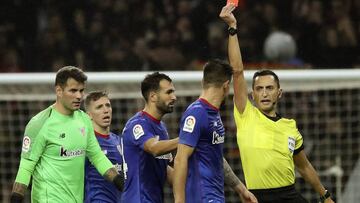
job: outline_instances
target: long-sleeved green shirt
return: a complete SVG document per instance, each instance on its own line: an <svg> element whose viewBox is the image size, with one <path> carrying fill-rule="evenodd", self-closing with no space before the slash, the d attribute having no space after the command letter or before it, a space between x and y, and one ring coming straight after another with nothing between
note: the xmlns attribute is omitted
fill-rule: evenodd
<svg viewBox="0 0 360 203"><path fill-rule="evenodd" d="M50 106L32 118L26 127L23 140L21 159L17 176L15 182L28 185L32 175L32 192L31 197L33 203L42 202L83 202L84 178L84 167L85 157L86 155L102 175L113 166L102 152L95 137L91 121L87 114L80 110L75 111L72 115L67 116L60 113Z"/></svg>

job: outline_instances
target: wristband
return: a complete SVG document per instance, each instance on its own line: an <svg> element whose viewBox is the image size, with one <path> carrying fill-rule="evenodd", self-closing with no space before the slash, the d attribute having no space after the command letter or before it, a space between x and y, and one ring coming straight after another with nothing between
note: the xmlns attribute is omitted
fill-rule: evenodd
<svg viewBox="0 0 360 203"><path fill-rule="evenodd" d="M329 191L327 190L325 190L325 194L322 196L320 196L320 201L323 202L328 198L332 196L331 195Z"/></svg>
<svg viewBox="0 0 360 203"><path fill-rule="evenodd" d="M229 35L233 36L237 34L237 29L233 27L229 27L228 30Z"/></svg>

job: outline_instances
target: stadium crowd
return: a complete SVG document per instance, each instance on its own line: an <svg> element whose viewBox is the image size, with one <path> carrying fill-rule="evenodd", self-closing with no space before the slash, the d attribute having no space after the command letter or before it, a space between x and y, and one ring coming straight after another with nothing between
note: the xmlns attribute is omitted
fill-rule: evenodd
<svg viewBox="0 0 360 203"><path fill-rule="evenodd" d="M46 0L34 1L18 0L14 1L6 0L1 2L0 23L0 72L27 72L54 71L66 64L72 64L83 68L87 71L118 71L161 70L193 70L200 69L206 60L214 57L226 59L226 27L218 20L218 13L225 1L189 0L151 0L147 1L133 0L89 0L67 1ZM263 53L263 45L267 36L274 31L279 30L289 33L294 38L297 45L296 58L289 61L280 61L288 66L300 66L322 68L352 68L360 66L360 0L296 0L292 1L240 0L240 7L236 13L241 28L239 34L245 65L257 67L271 64L275 61L268 61Z"/></svg>

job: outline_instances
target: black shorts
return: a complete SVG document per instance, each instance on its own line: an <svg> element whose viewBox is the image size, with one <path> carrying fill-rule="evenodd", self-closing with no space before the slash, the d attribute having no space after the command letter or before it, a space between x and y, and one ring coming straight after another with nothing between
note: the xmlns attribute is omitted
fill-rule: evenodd
<svg viewBox="0 0 360 203"><path fill-rule="evenodd" d="M303 198L295 189L294 185L290 185L285 187L269 189L262 189L250 190L256 197L259 203L308 203L308 201Z"/></svg>

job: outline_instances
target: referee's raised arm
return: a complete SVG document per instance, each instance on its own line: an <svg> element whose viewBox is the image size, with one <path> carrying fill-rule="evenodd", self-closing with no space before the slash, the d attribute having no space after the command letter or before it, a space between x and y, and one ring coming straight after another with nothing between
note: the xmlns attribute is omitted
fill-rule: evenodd
<svg viewBox="0 0 360 203"><path fill-rule="evenodd" d="M230 65L232 66L234 72L233 77L234 99L234 103L239 112L242 113L244 110L246 105L248 93L247 92L247 85L244 76L244 68L237 35L237 22L232 12L235 8L235 5L231 4L227 4L227 5L223 7L221 12L219 16L222 18L229 27L228 30L229 35L228 44L228 53Z"/></svg>

